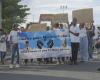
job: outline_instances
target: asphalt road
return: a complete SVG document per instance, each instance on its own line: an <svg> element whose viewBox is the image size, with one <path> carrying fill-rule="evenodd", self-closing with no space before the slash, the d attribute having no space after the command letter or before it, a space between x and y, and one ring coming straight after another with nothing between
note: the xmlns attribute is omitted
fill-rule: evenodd
<svg viewBox="0 0 100 80"><path fill-rule="evenodd" d="M77 80L79 79L70 78L56 77L43 76L33 75L29 75L15 74L1 74L0 72L0 80Z"/></svg>
<svg viewBox="0 0 100 80"><path fill-rule="evenodd" d="M80 63L77 65L69 65L67 64L63 65L65 64L59 65L42 65L44 64L40 65L29 65L27 66L21 65L21 67L17 69L16 68L14 69L10 69L9 70L8 65L3 65L5 66L0 65L0 80L100 80L100 72L98 71L97 70L98 67L100 67L100 60L96 60L86 63Z"/></svg>

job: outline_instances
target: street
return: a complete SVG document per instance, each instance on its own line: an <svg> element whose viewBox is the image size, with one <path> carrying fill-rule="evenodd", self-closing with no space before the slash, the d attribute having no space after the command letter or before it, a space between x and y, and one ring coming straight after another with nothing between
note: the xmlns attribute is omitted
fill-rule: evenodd
<svg viewBox="0 0 100 80"><path fill-rule="evenodd" d="M77 65L73 65L63 64L59 65L53 64L49 64L45 65L47 64L36 65L34 64L26 66L22 65L21 66L20 68L16 69L17 68L13 69L9 69L8 65L3 65L5 66L0 65L0 80L48 80L46 79L51 80L100 80L100 72L98 71L97 70L98 67L100 67L100 60L94 60L92 61L91 61L87 63L80 63Z"/></svg>

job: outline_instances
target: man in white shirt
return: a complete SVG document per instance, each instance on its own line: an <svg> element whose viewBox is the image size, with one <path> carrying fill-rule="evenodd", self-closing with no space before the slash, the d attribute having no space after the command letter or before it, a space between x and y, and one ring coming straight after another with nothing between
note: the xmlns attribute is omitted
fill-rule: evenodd
<svg viewBox="0 0 100 80"><path fill-rule="evenodd" d="M18 30L17 32L18 28L17 29L18 25L14 24L13 27L13 28L9 35L9 38L11 46L12 57L11 60L11 65L8 67L13 68L14 66L14 61L16 53L17 53L17 58L16 67L19 67L19 56L18 43Z"/></svg>
<svg viewBox="0 0 100 80"><path fill-rule="evenodd" d="M72 25L70 27L70 31L69 29L70 34L71 42L72 53L71 64L77 64L77 57L79 46L79 41L80 43L79 37L80 29L78 25L77 27L77 19L75 18L73 18Z"/></svg>

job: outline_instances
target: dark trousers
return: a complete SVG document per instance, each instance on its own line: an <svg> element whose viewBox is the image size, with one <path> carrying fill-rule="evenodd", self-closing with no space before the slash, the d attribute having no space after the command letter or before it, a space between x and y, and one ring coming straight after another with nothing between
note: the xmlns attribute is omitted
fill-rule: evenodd
<svg viewBox="0 0 100 80"><path fill-rule="evenodd" d="M16 45L12 46L12 55L11 64L14 64L15 56L16 58L16 52L17 54L17 62L15 63L19 64L19 53L18 44L14 44Z"/></svg>
<svg viewBox="0 0 100 80"><path fill-rule="evenodd" d="M72 53L72 55L71 62L76 63L77 62L77 58L79 47L79 43L71 43Z"/></svg>
<svg viewBox="0 0 100 80"><path fill-rule="evenodd" d="M1 63L4 64L4 60L6 55L6 52L0 52L1 54Z"/></svg>

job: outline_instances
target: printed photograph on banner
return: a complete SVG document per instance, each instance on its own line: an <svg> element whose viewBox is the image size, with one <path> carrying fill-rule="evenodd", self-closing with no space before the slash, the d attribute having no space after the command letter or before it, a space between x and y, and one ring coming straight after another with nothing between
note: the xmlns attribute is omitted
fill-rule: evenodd
<svg viewBox="0 0 100 80"><path fill-rule="evenodd" d="M49 32L48 31L46 32L25 32L19 33L19 51L20 55L29 55L26 57L32 58L49 57L57 56L62 54L65 55L63 54L68 54L68 50L69 52L71 51L71 47L70 38L66 35L61 34L57 34L57 33L53 31ZM29 56L30 54L30 57Z"/></svg>

